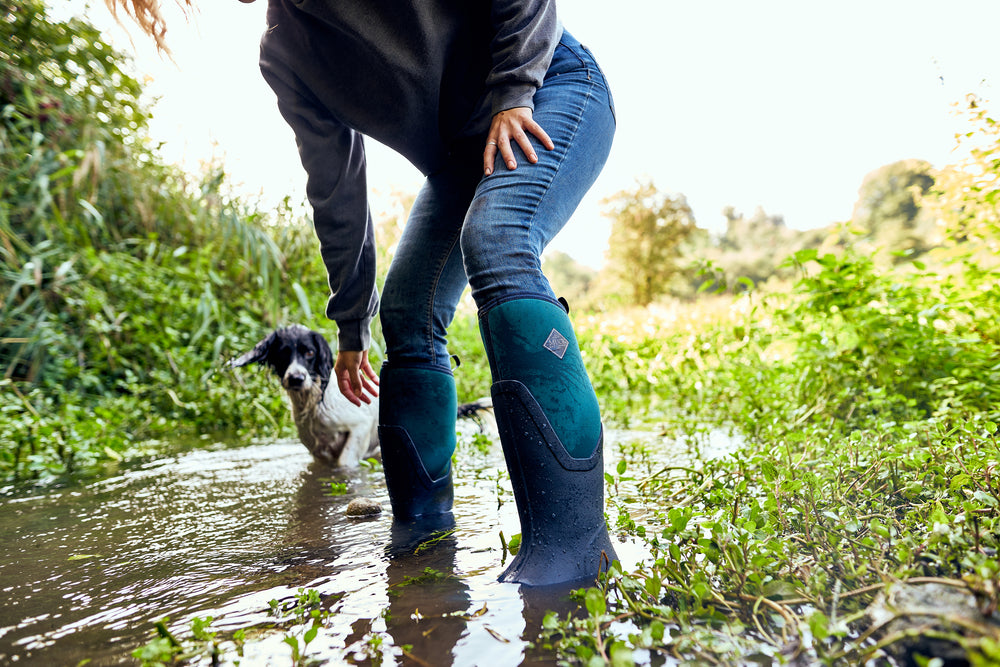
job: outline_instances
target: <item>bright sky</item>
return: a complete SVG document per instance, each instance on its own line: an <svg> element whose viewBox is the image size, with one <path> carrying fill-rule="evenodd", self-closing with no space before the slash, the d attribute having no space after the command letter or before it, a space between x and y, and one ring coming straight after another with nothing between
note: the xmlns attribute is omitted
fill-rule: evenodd
<svg viewBox="0 0 1000 667"><path fill-rule="evenodd" d="M661 191L685 194L700 226L719 231L727 204L748 215L758 207L783 216L790 227L807 229L849 219L864 174L880 166L906 157L924 159L939 167L954 161L955 133L965 129L951 106L970 92L995 101L1000 83L1000 56L994 33L1000 22L1000 1L958 0L948 3L919 0L841 0L837 2L717 0L559 0L559 10L566 27L595 52L610 81L617 105L618 135L606 169L554 247L595 268L601 266L611 223L601 215L600 199L635 185L636 179L651 179ZM292 139L257 68L257 44L263 28L266 0L247 5L231 0L203 0L194 21L186 24L171 7L168 38L177 64L161 59L131 23L138 69L151 78L148 90L159 97L151 129L167 159L195 166L204 158L221 154L232 178L251 193L263 193L265 202L277 202L287 194L301 200L305 180ZM368 161L374 208L392 188L416 191L422 181L418 172L388 150L370 143ZM91 19L99 26L112 25L102 2L92 0ZM108 34L120 49L134 50L114 29ZM81 12L88 0L69 0L69 7Z"/></svg>

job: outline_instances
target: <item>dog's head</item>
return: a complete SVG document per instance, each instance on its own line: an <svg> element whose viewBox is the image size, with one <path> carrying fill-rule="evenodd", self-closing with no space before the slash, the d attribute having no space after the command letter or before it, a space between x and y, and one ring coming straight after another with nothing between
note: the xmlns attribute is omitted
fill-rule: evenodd
<svg viewBox="0 0 1000 667"><path fill-rule="evenodd" d="M279 378L283 387L290 391L310 390L318 382L321 390L325 390L330 378L333 366L333 358L330 346L322 335L301 325L292 325L275 331L262 340L250 351L231 361L229 365L234 368L256 363L266 366Z"/></svg>

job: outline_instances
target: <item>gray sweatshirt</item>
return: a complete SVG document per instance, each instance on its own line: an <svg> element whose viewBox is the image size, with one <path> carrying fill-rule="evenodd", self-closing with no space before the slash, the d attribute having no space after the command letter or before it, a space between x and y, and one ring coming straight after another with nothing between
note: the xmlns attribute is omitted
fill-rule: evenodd
<svg viewBox="0 0 1000 667"><path fill-rule="evenodd" d="M364 350L370 345L370 324L378 309L374 233L368 205L363 134L397 150L425 175L443 167L451 149L464 139L484 135L494 113L514 107L532 107L532 96L541 85L562 31L553 0L269 0L266 31L261 42L260 70L276 94L280 112L293 129L307 178L307 195L314 212L314 223L331 290L326 315L337 322L341 350Z"/></svg>

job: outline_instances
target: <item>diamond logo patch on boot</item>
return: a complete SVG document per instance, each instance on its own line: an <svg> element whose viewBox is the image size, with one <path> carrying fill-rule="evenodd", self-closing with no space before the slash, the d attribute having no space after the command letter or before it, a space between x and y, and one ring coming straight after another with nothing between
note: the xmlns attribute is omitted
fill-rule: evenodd
<svg viewBox="0 0 1000 667"><path fill-rule="evenodd" d="M557 330L553 328L543 345L543 347L551 352L560 359L564 357L569 345L569 341L561 334Z"/></svg>

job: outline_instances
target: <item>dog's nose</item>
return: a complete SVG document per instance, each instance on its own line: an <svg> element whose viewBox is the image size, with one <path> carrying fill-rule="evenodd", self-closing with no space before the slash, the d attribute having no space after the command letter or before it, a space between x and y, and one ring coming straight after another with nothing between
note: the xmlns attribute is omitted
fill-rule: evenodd
<svg viewBox="0 0 1000 667"><path fill-rule="evenodd" d="M301 388L305 382L306 376L304 372L298 371L292 371L285 375L285 379L287 388Z"/></svg>

